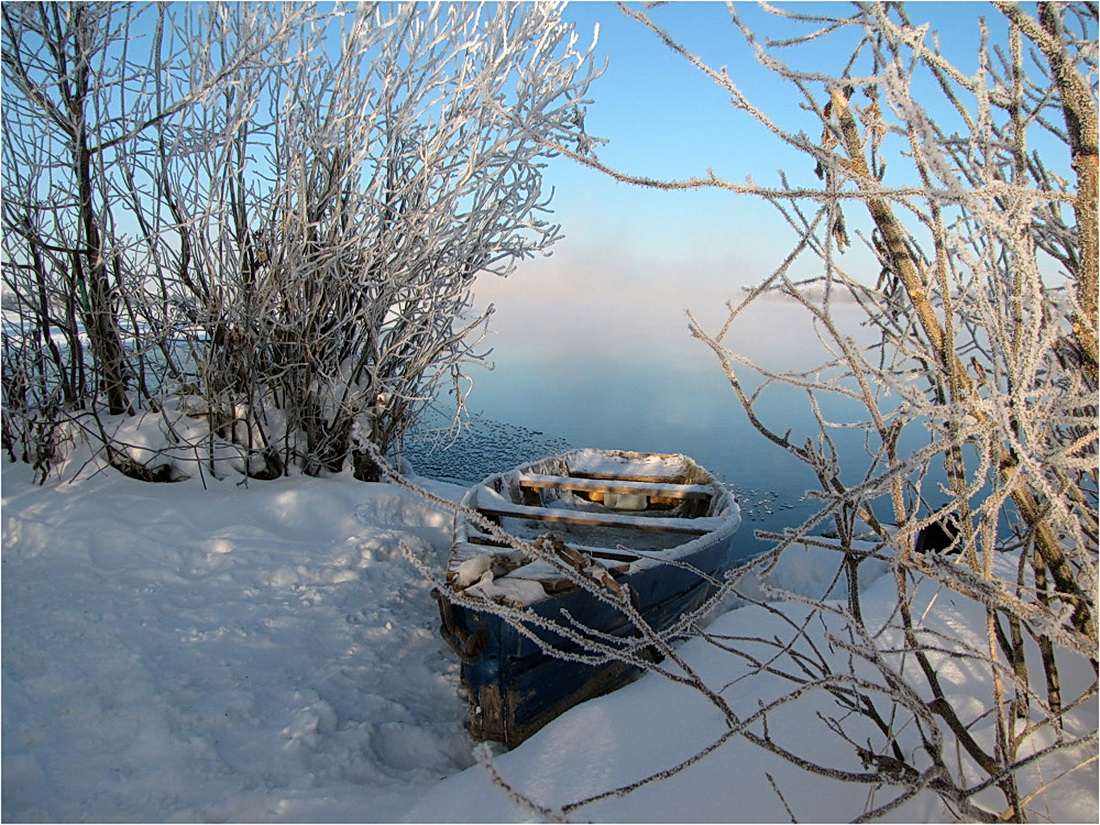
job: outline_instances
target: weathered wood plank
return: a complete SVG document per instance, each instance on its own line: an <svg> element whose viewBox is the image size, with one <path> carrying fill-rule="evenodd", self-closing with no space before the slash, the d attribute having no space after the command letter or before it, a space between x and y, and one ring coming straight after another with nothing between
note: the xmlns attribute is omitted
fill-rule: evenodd
<svg viewBox="0 0 1100 825"><path fill-rule="evenodd" d="M702 535L713 529L714 519L689 519L652 517L612 513L602 514L569 510L557 508L538 507L506 503L502 500L491 504L479 504L477 509L486 516L515 518L553 523L563 523L587 526L632 529Z"/></svg>
<svg viewBox="0 0 1100 825"><path fill-rule="evenodd" d="M514 551L512 547L481 543L478 536L471 536L467 541L454 543L452 551L452 560L461 561L495 551L506 552ZM635 561L642 556L627 549L617 549L598 547L569 543L568 547L598 559L625 562ZM659 553L654 553L650 555L659 555Z"/></svg>
<svg viewBox="0 0 1100 825"><path fill-rule="evenodd" d="M695 485L677 484L636 479L601 479L531 474L520 475L519 487L530 489L565 489L593 493L619 493L633 495L654 495L661 498L678 499L709 499L713 493L712 488L706 485Z"/></svg>
<svg viewBox="0 0 1100 825"><path fill-rule="evenodd" d="M571 470L569 477L574 478L615 481L642 482L664 484L683 484L685 480L682 475L646 475L622 474Z"/></svg>

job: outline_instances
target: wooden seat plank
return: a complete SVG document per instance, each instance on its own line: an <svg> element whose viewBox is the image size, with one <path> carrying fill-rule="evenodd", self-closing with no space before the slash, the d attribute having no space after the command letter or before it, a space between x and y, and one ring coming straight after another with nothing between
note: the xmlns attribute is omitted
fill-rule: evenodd
<svg viewBox="0 0 1100 825"><path fill-rule="evenodd" d="M602 514L569 510L558 508L539 507L502 502L485 505L479 504L477 510L488 516L514 518L547 522L573 524L588 526L646 530L701 535L713 529L713 519L690 519L651 517L613 513Z"/></svg>
<svg viewBox="0 0 1100 825"><path fill-rule="evenodd" d="M470 541L454 543L452 554L452 561L462 561L495 551L506 552L515 552L513 547L481 544L476 541L476 537L471 537ZM570 543L569 548L589 555L594 558L619 562L631 562L643 557L627 549L618 549L590 546Z"/></svg>
<svg viewBox="0 0 1100 825"><path fill-rule="evenodd" d="M598 480L640 482L666 484L683 484L685 480L682 475L660 475L652 474L648 475L623 473L613 473L571 470L568 477L575 478Z"/></svg>
<svg viewBox="0 0 1100 825"><path fill-rule="evenodd" d="M709 499L713 493L712 488L706 485L689 485L631 479L598 479L532 474L520 475L519 487L530 489L545 489L549 488L575 490L590 493L615 493L635 495L654 495L661 498L682 499Z"/></svg>

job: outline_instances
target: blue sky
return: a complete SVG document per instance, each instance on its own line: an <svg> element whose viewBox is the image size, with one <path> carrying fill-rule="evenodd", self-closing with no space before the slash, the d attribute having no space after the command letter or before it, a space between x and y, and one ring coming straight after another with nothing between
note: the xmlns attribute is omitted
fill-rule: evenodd
<svg viewBox="0 0 1100 825"><path fill-rule="evenodd" d="M508 280L479 280L479 299L497 303L498 312L492 323L500 358L530 358L546 335L565 335L568 348L621 355L640 340L675 357L706 356L686 334L685 308L718 321L724 304L744 284L756 283L773 269L791 243L778 215L768 206L714 190L662 192L619 183L565 159L557 159L547 171L547 183L556 189L552 208L566 238L554 246L552 257L524 262ZM599 152L606 161L631 173L680 178L704 174L708 168L737 181L752 173L759 182L775 182L778 167L807 166L806 160L782 146L752 119L731 109L724 93L609 2L571 3L565 14L586 43L599 23L598 59L608 58L608 69L591 87L586 127L589 134L610 140ZM744 52L723 57L734 35L723 2L682 2L654 12L724 65L748 88L775 95L782 88Z"/></svg>
<svg viewBox="0 0 1100 825"><path fill-rule="evenodd" d="M715 190L664 193L619 183L561 158L547 169L547 183L557 190L552 206L565 234L549 259L526 262L505 282L479 284L479 299L497 302L498 314L493 324L505 341L526 339L552 316L579 349L641 339L678 350L686 338L683 311L689 308L718 322L725 301L774 271L794 244L794 236L774 209L762 201ZM598 59L608 58L607 72L592 85L586 122L587 132L610 141L599 153L608 164L637 175L678 178L704 175L709 167L725 178L741 183L750 173L758 184L778 184L778 168L808 184L818 184L810 159L785 145L747 114L733 110L724 92L610 2L570 3L565 13L585 43L599 23ZM650 11L654 19L715 66L725 66L735 83L785 128L819 137L820 124L800 108L791 88L760 67L729 21L724 2L673 2ZM931 20L945 50L968 72L977 68L978 19L985 16L995 39L1005 28L1001 14L986 2L909 3L913 20ZM839 74L851 51L835 40L785 50L785 58L802 69ZM788 36L797 30L749 3L738 3L738 13L762 36ZM840 262L870 281L878 275L878 265L852 234L853 245ZM843 11L851 7L841 3L795 3L798 12ZM846 209L849 229L870 228L865 210ZM819 274L821 265L807 258L798 275ZM900 182L900 164L888 174L887 183Z"/></svg>
<svg viewBox="0 0 1100 825"><path fill-rule="evenodd" d="M613 2L570 2L564 15L585 38L597 23L600 28L598 56L608 59L608 70L593 86L587 122L591 134L612 139L601 154L612 164L655 176L683 177L701 173L710 165L723 177L741 181L747 173L773 182L775 169L797 157L749 116L733 111L724 92L657 40L654 35L618 10ZM726 68L733 81L773 118L793 132L805 127L815 138L820 129L815 118L798 110L791 88L758 64L731 24L725 2L686 0L666 4L650 11L652 18L713 66ZM915 22L930 21L948 55L965 72L977 70L978 20L984 16L996 42L1005 28L1002 15L986 2L910 2L906 7ZM839 74L855 40L834 35L821 41L782 50L781 55L798 69ZM737 13L763 38L789 36L810 31L806 24L780 20L751 3L737 3ZM846 2L779 3L798 12L844 14L852 9Z"/></svg>

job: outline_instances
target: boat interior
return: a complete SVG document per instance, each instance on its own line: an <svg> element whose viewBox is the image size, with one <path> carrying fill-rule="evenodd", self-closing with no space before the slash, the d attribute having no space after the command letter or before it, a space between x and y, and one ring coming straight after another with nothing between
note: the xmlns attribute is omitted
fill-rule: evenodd
<svg viewBox="0 0 1100 825"><path fill-rule="evenodd" d="M577 571L604 568L614 577L627 571L632 561L678 547L714 530L717 519L713 517L721 499L715 480L696 465L678 456L659 456L642 462L602 454L581 456L574 467L557 458L489 478L471 490L465 502L488 520L524 541L538 540ZM488 582L505 577L517 583L522 580L538 583L547 594L573 585L555 564L529 558L468 519L456 533L448 579L461 588L486 581L478 577L491 570Z"/></svg>

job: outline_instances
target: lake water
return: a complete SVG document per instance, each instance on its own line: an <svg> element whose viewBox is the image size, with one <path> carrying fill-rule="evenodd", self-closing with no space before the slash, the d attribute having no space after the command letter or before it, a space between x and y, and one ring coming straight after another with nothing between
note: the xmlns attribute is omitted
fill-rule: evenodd
<svg viewBox="0 0 1100 825"><path fill-rule="evenodd" d="M405 454L417 471L466 483L572 446L687 454L712 471L735 491L745 519L737 541L737 555L751 555L768 548L751 535L757 529L774 531L802 523L815 512L817 502L805 494L818 487L814 475L803 464L756 432L746 418L715 355L701 342L691 338L681 323L676 335L657 336L637 351L589 346L573 338L561 346L540 347L521 344L529 338L515 334L496 345L493 371L477 371L469 406L475 414L468 428L448 449L432 449L410 437ZM769 301L755 317L746 318L730 341L740 352L769 367L779 369L811 364L819 345L802 312L793 305ZM817 432L803 391L774 385L761 399L758 415L781 434L793 427L792 440L801 441ZM855 457L862 451L862 435L853 429L838 434L840 445ZM845 413L842 404L833 411L839 419ZM742 371L742 383L749 384L749 371Z"/></svg>

